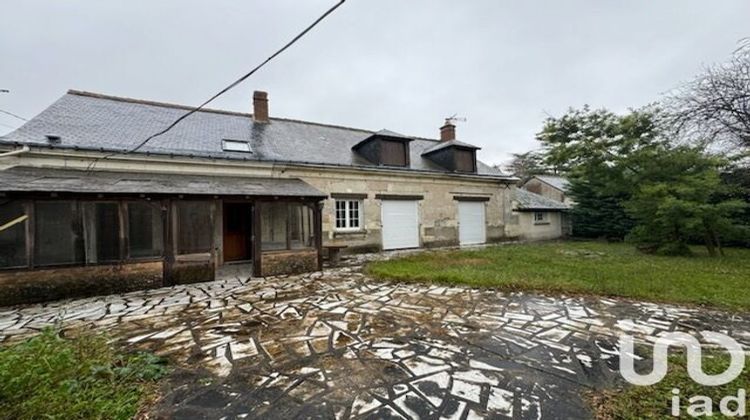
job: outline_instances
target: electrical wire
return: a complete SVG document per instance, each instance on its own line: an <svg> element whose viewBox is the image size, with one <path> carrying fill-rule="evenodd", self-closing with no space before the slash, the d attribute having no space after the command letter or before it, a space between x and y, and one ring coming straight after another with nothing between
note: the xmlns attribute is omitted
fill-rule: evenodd
<svg viewBox="0 0 750 420"><path fill-rule="evenodd" d="M151 135L134 147L125 151L112 153L96 159L88 165L87 171L92 171L100 160L107 159L118 154L128 154L136 152L149 142L155 138L165 134L171 130L182 121L191 115L199 111L207 105L219 97L243 82L302 38L322 21L343 4L347 0L341 0L329 9L293 38L273 54L251 70L215 94L198 106L190 110L179 117L164 129Z"/></svg>
<svg viewBox="0 0 750 420"><path fill-rule="evenodd" d="M18 115L11 112L0 109L0 113L1 113L14 117L23 121L28 121L28 119Z"/></svg>

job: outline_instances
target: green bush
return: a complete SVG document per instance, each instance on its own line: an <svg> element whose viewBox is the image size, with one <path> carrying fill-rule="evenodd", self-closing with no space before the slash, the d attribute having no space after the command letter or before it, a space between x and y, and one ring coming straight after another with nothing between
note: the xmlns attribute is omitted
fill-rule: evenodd
<svg viewBox="0 0 750 420"><path fill-rule="evenodd" d="M64 419L131 419L149 393L155 391L155 383L167 373L167 367L163 360L149 353L119 354L103 335L86 335L72 339L61 338L55 331L49 329L24 342L0 349L0 419L36 419L41 418Z"/></svg>

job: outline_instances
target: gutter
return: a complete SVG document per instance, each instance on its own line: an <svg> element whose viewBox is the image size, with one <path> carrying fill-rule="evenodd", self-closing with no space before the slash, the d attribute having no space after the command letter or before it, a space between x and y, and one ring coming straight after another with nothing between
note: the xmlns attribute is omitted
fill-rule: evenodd
<svg viewBox="0 0 750 420"><path fill-rule="evenodd" d="M518 212L565 212L571 210L570 208L515 208L517 209L513 209L513 211Z"/></svg>
<svg viewBox="0 0 750 420"><path fill-rule="evenodd" d="M308 168L348 170L358 172L363 171L403 175L410 174L442 178L446 177L454 179L459 178L480 181L491 181L509 184L516 182L518 178L505 175L483 175L427 170L402 170L384 167L355 166L351 165L276 160L268 159L269 160L225 157L199 154L187 155L180 155L162 152L140 152L136 154L124 154L122 150L114 149L97 149L62 146L39 145L38 153L44 154L48 151L53 155L57 152L64 156L91 159L90 154L103 154L109 152L116 153L117 160L133 161L131 160L143 161L143 157L156 162L169 162L190 163L194 158L220 165L235 166L245 163L254 163L275 168Z"/></svg>
<svg viewBox="0 0 750 420"><path fill-rule="evenodd" d="M0 158L14 156L29 152L30 150L29 146L24 145L22 148L13 150L8 152L0 153Z"/></svg>

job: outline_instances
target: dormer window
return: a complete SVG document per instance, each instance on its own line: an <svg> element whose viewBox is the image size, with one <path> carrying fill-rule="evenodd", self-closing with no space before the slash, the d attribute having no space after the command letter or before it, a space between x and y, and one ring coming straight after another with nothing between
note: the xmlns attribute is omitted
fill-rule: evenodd
<svg viewBox="0 0 750 420"><path fill-rule="evenodd" d="M398 166L407 166L408 162L408 143L400 141L387 140L383 139L380 141L381 153L381 165Z"/></svg>
<svg viewBox="0 0 750 420"><path fill-rule="evenodd" d="M454 152L455 156L455 170L458 172L469 172L471 173L476 172L476 164L475 151L471 149L461 149L457 148Z"/></svg>
<svg viewBox="0 0 750 420"><path fill-rule="evenodd" d="M455 140L449 141L441 141L421 154L422 156L450 171L465 173L477 173L476 150L480 149L475 146Z"/></svg>
<svg viewBox="0 0 750 420"><path fill-rule="evenodd" d="M402 167L407 167L410 165L409 148L409 143L414 139L386 130L380 130L363 140L352 148L354 150L369 161L376 165Z"/></svg>
<svg viewBox="0 0 750 420"><path fill-rule="evenodd" d="M251 153L252 150L248 141L236 140L224 139L222 142L222 149L225 151L234 152L238 152Z"/></svg>

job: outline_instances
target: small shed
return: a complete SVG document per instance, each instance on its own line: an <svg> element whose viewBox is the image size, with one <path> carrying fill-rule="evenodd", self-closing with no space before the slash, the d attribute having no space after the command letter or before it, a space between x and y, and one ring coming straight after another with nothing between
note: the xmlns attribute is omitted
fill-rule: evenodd
<svg viewBox="0 0 750 420"><path fill-rule="evenodd" d="M569 205L520 188L514 188L513 211L518 215L518 236L526 240L535 240L554 239L570 235L572 228L567 211L571 209Z"/></svg>

